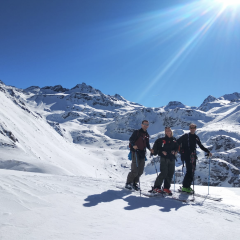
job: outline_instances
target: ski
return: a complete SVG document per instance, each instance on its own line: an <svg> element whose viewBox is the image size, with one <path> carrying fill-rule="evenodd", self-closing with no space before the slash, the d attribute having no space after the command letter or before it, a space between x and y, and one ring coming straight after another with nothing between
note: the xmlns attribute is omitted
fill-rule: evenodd
<svg viewBox="0 0 240 240"><path fill-rule="evenodd" d="M142 192L142 195L152 198L150 197L158 197L167 199L171 199L183 202L188 203L192 201L194 201L194 199L181 199L173 195L167 195L164 193L154 193L150 192L149 194L149 192L145 193L147 192Z"/></svg>
<svg viewBox="0 0 240 240"><path fill-rule="evenodd" d="M220 201L223 199L221 198L213 197L208 195L204 195L196 193L190 193L184 192L180 189L182 188L178 189L178 192L188 195L192 195L198 197L207 199L215 201Z"/></svg>
<svg viewBox="0 0 240 240"><path fill-rule="evenodd" d="M183 203L188 203L192 201L194 201L194 197L193 199L181 199L176 196L172 195L169 195L163 192L159 193L155 193L142 191L141 192L142 195L150 198L153 197L158 197L168 199L172 199L178 201L185 202ZM118 188L122 190L125 190L131 193L137 193L140 191L133 190L135 189L130 190L126 188L124 187L126 186L122 186L118 185L115 187Z"/></svg>
<svg viewBox="0 0 240 240"><path fill-rule="evenodd" d="M170 197L170 198L175 200L187 203L192 202L194 202L194 198L190 199L181 199L177 197L173 196Z"/></svg>
<svg viewBox="0 0 240 240"><path fill-rule="evenodd" d="M139 192L133 189L130 190L130 189L125 188L125 186L117 185L116 188L117 188L131 192Z"/></svg>
<svg viewBox="0 0 240 240"><path fill-rule="evenodd" d="M164 197L163 193L158 193L146 192L142 192L142 195L149 197Z"/></svg>

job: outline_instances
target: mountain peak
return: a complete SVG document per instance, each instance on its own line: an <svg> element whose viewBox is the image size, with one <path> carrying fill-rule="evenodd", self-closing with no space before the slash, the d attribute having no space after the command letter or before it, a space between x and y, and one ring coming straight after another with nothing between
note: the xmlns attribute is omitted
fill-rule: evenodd
<svg viewBox="0 0 240 240"><path fill-rule="evenodd" d="M206 102L212 102L216 100L216 98L214 96L210 95L203 101Z"/></svg>
<svg viewBox="0 0 240 240"><path fill-rule="evenodd" d="M219 98L219 99L223 100L221 99L232 101L239 99L240 99L240 93L235 92L231 94L226 94Z"/></svg>
<svg viewBox="0 0 240 240"><path fill-rule="evenodd" d="M199 108L203 107L205 105L210 102L213 102L217 100L217 98L213 97L215 96L209 95L203 102L200 106Z"/></svg>
<svg viewBox="0 0 240 240"><path fill-rule="evenodd" d="M116 95L112 96L118 100L125 101L127 100L118 94L115 94Z"/></svg>
<svg viewBox="0 0 240 240"><path fill-rule="evenodd" d="M38 86L31 86L23 90L26 92L29 92L36 93L40 91L40 87Z"/></svg>
<svg viewBox="0 0 240 240"><path fill-rule="evenodd" d="M169 109L168 110L170 109L181 108L186 108L186 105L185 105L178 101L170 101L167 105L166 107L165 105L165 109Z"/></svg>
<svg viewBox="0 0 240 240"><path fill-rule="evenodd" d="M84 93L101 93L101 91L96 89L91 86L86 84L86 83L83 82L82 84L78 84L74 87L70 89L71 92L75 92L78 91Z"/></svg>

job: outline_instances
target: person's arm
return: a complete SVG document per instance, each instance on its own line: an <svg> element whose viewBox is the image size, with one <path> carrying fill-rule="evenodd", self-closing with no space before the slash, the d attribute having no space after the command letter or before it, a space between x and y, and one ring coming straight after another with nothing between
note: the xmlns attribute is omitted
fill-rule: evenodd
<svg viewBox="0 0 240 240"><path fill-rule="evenodd" d="M153 147L153 152L154 150L153 155L157 155L159 151L159 139L157 139L154 144Z"/></svg>
<svg viewBox="0 0 240 240"><path fill-rule="evenodd" d="M178 144L175 138L173 140L174 142L174 146L172 151L170 152L175 155L176 155L178 150Z"/></svg>
<svg viewBox="0 0 240 240"><path fill-rule="evenodd" d="M169 148L166 148L166 142L165 138L162 138L160 142L159 151L159 155L162 157L166 157L168 154L167 149Z"/></svg>
<svg viewBox="0 0 240 240"><path fill-rule="evenodd" d="M150 143L149 142L149 138L150 136L148 134L148 138L146 140L146 146L149 151L151 151Z"/></svg>
<svg viewBox="0 0 240 240"><path fill-rule="evenodd" d="M184 135L183 135L178 139L177 140L177 144L180 145L182 144Z"/></svg>
<svg viewBox="0 0 240 240"><path fill-rule="evenodd" d="M176 139L174 137L174 151L177 152L178 151L178 147L179 145Z"/></svg>
<svg viewBox="0 0 240 240"><path fill-rule="evenodd" d="M148 133L147 134L146 145L147 149L151 152L152 155L154 153L153 149L151 149L149 141L150 137Z"/></svg>
<svg viewBox="0 0 240 240"><path fill-rule="evenodd" d="M204 151L208 153L210 153L210 151L202 145L202 144L198 136L196 139L196 142L200 148Z"/></svg>

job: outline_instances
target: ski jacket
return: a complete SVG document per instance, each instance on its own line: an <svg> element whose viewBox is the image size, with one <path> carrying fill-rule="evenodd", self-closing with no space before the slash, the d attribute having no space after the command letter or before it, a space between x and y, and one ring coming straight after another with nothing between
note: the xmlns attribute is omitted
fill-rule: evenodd
<svg viewBox="0 0 240 240"><path fill-rule="evenodd" d="M195 134L188 133L183 135L182 135L177 141L181 148L180 153L182 154L186 154L190 155L191 153L196 151L197 144L203 151L204 151L208 153L211 152L208 149L203 146L201 142L199 137Z"/></svg>
<svg viewBox="0 0 240 240"><path fill-rule="evenodd" d="M176 138L172 137L165 136L165 137L157 139L154 144L153 148L154 152L154 155L158 155L157 154L162 157L169 158L171 160L175 159L175 155L174 155L170 152L175 151L175 153L178 149L178 144L176 140ZM167 154L166 156L162 153L163 151L167 152Z"/></svg>
<svg viewBox="0 0 240 240"><path fill-rule="evenodd" d="M149 136L149 135L147 131L145 131L141 128L142 129L136 130L134 131L130 138L129 137L131 151L136 151L133 148L134 145L137 145L139 151L145 151L147 147L150 151Z"/></svg>

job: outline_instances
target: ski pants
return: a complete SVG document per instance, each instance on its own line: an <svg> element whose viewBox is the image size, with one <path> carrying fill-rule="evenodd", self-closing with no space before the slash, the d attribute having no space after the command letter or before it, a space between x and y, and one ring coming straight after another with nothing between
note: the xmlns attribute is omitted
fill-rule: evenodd
<svg viewBox="0 0 240 240"><path fill-rule="evenodd" d="M139 177L143 174L145 163L145 156L144 158L140 158L138 154L137 157L137 163L136 160L136 152L132 152L132 156L131 173L130 171L127 177L127 183L135 183L139 182Z"/></svg>
<svg viewBox="0 0 240 240"><path fill-rule="evenodd" d="M164 180L164 188L169 189L170 189L172 179L175 169L175 160L170 160L169 158L161 157L160 162L160 173L157 178L155 182L154 187L161 188L161 187Z"/></svg>
<svg viewBox="0 0 240 240"><path fill-rule="evenodd" d="M185 159L186 167L186 172L183 182L183 187L188 188L190 188L192 182L194 177L194 174L196 166L196 158L193 163L191 162L190 155L187 155Z"/></svg>

